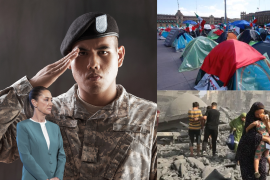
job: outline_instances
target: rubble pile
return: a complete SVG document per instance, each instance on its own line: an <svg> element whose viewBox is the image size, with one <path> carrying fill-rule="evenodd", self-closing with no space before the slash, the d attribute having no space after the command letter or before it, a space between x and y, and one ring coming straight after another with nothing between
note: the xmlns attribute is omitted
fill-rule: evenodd
<svg viewBox="0 0 270 180"><path fill-rule="evenodd" d="M208 146L206 154L202 155L197 155L196 150L197 150L196 143L194 143L194 157L190 157L189 143L182 143L167 145L162 145L158 144L158 162L157 166L158 172L158 180L195 180L224 179L241 180L240 167L236 165L234 158L236 154L228 148L226 144L226 140L229 135L229 131L227 129L225 125L223 130L220 129L218 138L217 143L217 156L215 157L212 156L212 152Z"/></svg>

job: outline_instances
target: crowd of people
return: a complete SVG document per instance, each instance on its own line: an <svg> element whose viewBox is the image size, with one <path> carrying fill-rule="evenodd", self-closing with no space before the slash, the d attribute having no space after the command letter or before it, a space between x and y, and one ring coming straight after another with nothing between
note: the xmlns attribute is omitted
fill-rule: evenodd
<svg viewBox="0 0 270 180"><path fill-rule="evenodd" d="M270 150L270 136L269 138L270 130L270 119L269 121L270 112L265 109L263 103L257 102L253 104L248 113L244 113L240 114L237 118L232 120L229 124L231 128L231 132L234 136L234 142L235 162L240 166L242 178L246 180L246 179L255 180L255 179L266 180L266 176L270 176L270 168L267 172L266 167L266 162L270 163L269 148ZM217 103L213 102L207 109L204 116L199 108L199 102L193 102L193 108L188 111L189 123L189 133L190 141L189 145L190 149L190 156L194 156L193 149L194 140L196 137L197 149L197 155L204 156L205 154L207 145L209 140L211 141L212 156L217 158L216 141L217 143L219 121L220 117L220 113L217 109ZM202 150L200 150L200 143L201 136L204 131L204 136L202 144Z"/></svg>

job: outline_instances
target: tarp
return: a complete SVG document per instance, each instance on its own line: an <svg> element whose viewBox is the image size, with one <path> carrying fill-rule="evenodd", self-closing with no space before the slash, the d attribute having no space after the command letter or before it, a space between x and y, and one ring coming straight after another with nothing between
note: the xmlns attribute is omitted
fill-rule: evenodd
<svg viewBox="0 0 270 180"><path fill-rule="evenodd" d="M268 27L270 27L270 23L269 23L265 25Z"/></svg>
<svg viewBox="0 0 270 180"><path fill-rule="evenodd" d="M237 21L233 21L235 22L231 23L231 25L239 27L240 29L244 29L247 27L245 26L250 26L250 23L247 21L243 20L239 20Z"/></svg>
<svg viewBox="0 0 270 180"><path fill-rule="evenodd" d="M205 58L214 47L218 44L212 40L206 37L200 36L189 42L189 43L186 47L183 53L183 61L180 66L179 68L179 72L188 71L199 68L202 64Z"/></svg>
<svg viewBox="0 0 270 180"><path fill-rule="evenodd" d="M209 74L218 76L220 80L224 83L225 87L234 74L236 70L244 66L246 66L260 60L265 59L265 57L260 53L252 47L240 41L234 40L228 40L221 43L217 46L208 54L203 63L201 69L205 72Z"/></svg>
<svg viewBox="0 0 270 180"><path fill-rule="evenodd" d="M198 24L194 21L190 20L187 20L182 23L184 24L188 24L186 23L194 25Z"/></svg>
<svg viewBox="0 0 270 180"><path fill-rule="evenodd" d="M228 32L223 32L216 41L218 43L220 43L227 40L233 39L237 39L237 37L235 33L231 32L230 32L226 31Z"/></svg>
<svg viewBox="0 0 270 180"><path fill-rule="evenodd" d="M257 31L249 29L246 29L248 30L244 30L238 37L238 40L244 42L248 44L251 42L249 41L259 42L257 41L262 41L262 39L260 35Z"/></svg>

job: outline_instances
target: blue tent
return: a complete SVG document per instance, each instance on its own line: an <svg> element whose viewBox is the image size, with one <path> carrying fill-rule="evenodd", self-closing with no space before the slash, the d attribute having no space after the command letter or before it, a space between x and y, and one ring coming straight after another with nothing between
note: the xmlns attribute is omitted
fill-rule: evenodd
<svg viewBox="0 0 270 180"><path fill-rule="evenodd" d="M245 29L246 26L250 26L250 23L247 21L243 20L239 20L237 21L233 21L235 22L231 23L231 25L239 27L241 29Z"/></svg>
<svg viewBox="0 0 270 180"><path fill-rule="evenodd" d="M270 23L269 23L265 25L268 27L270 27Z"/></svg>
<svg viewBox="0 0 270 180"><path fill-rule="evenodd" d="M187 20L182 23L187 24L187 23L190 24L194 25L198 24L194 21L190 20Z"/></svg>
<svg viewBox="0 0 270 180"><path fill-rule="evenodd" d="M180 49L181 49L185 48L188 43L192 40L193 40L193 37L186 33L185 33L182 35L177 39L175 39L175 49L177 53Z"/></svg>
<svg viewBox="0 0 270 180"><path fill-rule="evenodd" d="M270 78L269 76L270 72L269 65L269 61L266 59L262 60L261 60L249 65L238 69L237 70L234 76L235 76L234 89L237 90L270 90Z"/></svg>
<svg viewBox="0 0 270 180"><path fill-rule="evenodd" d="M165 38L167 38L167 37L169 33L170 32L164 31L163 31L161 35L162 36Z"/></svg>

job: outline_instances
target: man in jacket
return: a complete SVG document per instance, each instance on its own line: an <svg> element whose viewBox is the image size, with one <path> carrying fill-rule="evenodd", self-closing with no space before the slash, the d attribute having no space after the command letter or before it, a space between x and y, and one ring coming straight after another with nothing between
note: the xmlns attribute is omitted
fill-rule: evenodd
<svg viewBox="0 0 270 180"><path fill-rule="evenodd" d="M157 156L156 135L156 112L157 108L156 104L127 93L123 86L116 84L116 79L118 68L122 66L125 54L125 50L124 46L118 46L119 31L115 19L108 14L92 12L78 17L71 25L61 45L61 52L65 57L58 61L45 67L41 70L31 79L24 77L9 87L0 92L0 161L8 163L15 161L19 157L16 142L16 124L21 121L27 119L26 115L31 114L31 110L27 106L24 101L31 89L36 86L41 86L48 87L62 74L68 69L71 69L74 78L77 83L69 90L65 93L53 99L53 103L52 114L45 118L59 125L62 134L66 158L66 162L64 176L64 180L82 180L91 179L95 180L112 179L156 179L156 160Z"/></svg>

